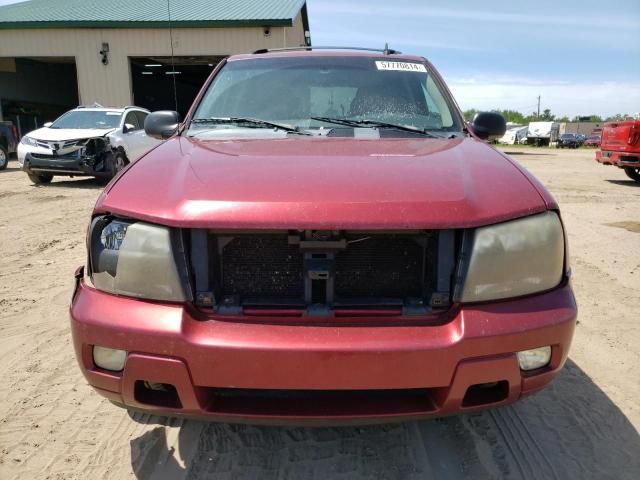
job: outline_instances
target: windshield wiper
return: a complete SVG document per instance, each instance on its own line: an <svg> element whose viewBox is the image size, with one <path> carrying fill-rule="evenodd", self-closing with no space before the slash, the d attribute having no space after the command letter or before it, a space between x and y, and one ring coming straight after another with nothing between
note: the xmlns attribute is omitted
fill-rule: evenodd
<svg viewBox="0 0 640 480"><path fill-rule="evenodd" d="M393 129L415 133L416 133L434 138L443 138L430 132L425 129L421 129L413 126L383 122L375 120L363 120L340 118L314 116L309 119L330 123L352 127L368 127Z"/></svg>
<svg viewBox="0 0 640 480"><path fill-rule="evenodd" d="M304 131L297 127L289 125L277 123L265 120L247 117L209 117L207 118L197 118L192 120L192 123L199 124L234 124L247 126L250 125L256 128L273 128L282 130L291 133L295 133L305 135L313 135L309 132Z"/></svg>

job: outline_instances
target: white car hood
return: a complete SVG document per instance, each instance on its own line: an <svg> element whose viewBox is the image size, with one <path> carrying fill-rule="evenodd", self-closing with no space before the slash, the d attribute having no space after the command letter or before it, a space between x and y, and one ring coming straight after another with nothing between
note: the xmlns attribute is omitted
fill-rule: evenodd
<svg viewBox="0 0 640 480"><path fill-rule="evenodd" d="M106 129L56 129L44 127L30 132L26 135L37 140L56 141L60 141L99 137L107 135L113 132L116 128Z"/></svg>

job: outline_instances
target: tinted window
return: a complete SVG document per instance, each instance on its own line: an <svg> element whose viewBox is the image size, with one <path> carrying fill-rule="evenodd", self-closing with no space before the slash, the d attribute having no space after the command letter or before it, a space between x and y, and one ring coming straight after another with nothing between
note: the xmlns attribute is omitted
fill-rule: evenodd
<svg viewBox="0 0 640 480"><path fill-rule="evenodd" d="M144 122L148 114L148 113L141 111L135 111L135 114L137 118L140 128L144 128Z"/></svg>
<svg viewBox="0 0 640 480"><path fill-rule="evenodd" d="M304 57L260 58L228 62L212 82L193 118L226 117L250 117L308 128L328 125L310 118L315 116L387 122L434 130L457 131L461 128L450 103L424 64L412 61L391 62L381 57L362 57L358 56L332 57Z"/></svg>
<svg viewBox="0 0 640 480"><path fill-rule="evenodd" d="M133 129L132 129L128 131L132 131L139 130L141 127L139 123L138 117L136 116L136 112L132 111L130 111L126 116L124 121L125 125L133 125Z"/></svg>

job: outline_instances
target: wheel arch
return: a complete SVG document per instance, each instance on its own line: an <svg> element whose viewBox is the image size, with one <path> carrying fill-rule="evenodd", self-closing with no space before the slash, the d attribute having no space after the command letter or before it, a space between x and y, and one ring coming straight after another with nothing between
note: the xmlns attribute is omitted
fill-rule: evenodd
<svg viewBox="0 0 640 480"><path fill-rule="evenodd" d="M122 145L118 145L117 147L116 145L115 152L117 153L121 153L123 156L125 161L125 165L129 164L130 162L127 152L124 146Z"/></svg>

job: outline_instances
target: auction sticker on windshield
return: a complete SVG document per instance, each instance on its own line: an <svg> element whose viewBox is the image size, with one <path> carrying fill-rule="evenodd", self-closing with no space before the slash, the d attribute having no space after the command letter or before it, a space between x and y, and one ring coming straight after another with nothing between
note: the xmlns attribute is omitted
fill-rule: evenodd
<svg viewBox="0 0 640 480"><path fill-rule="evenodd" d="M403 62L381 61L376 61L376 66L378 70L406 71L423 72L427 72L426 68L423 64L415 63Z"/></svg>

